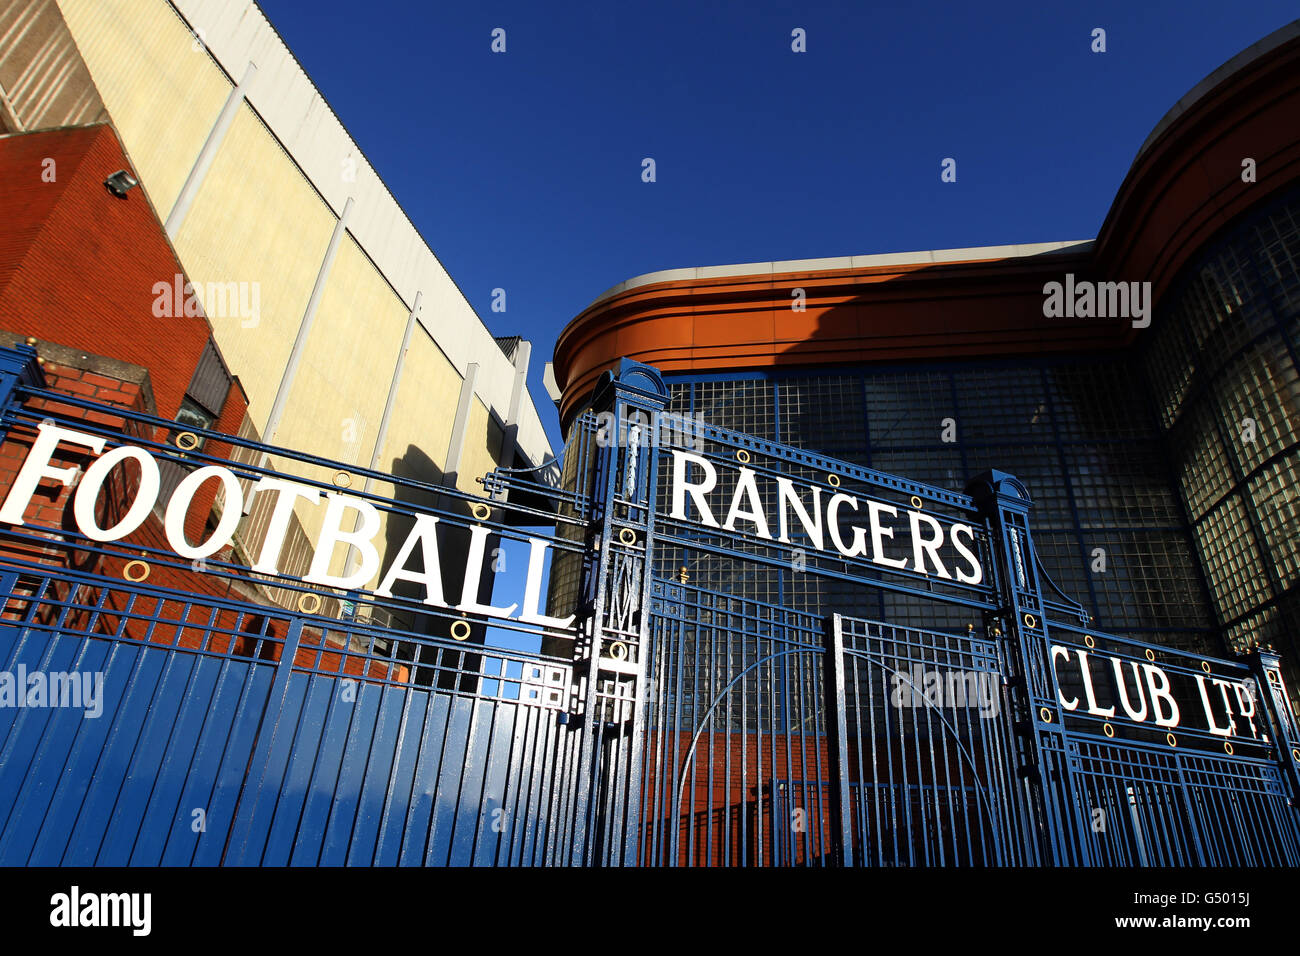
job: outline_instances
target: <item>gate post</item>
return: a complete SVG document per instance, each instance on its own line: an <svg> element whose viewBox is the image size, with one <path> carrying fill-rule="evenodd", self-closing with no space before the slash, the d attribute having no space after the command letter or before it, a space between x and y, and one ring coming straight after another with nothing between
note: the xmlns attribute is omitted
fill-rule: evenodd
<svg viewBox="0 0 1300 956"><path fill-rule="evenodd" d="M598 862L597 852L624 865L634 865L638 854L641 775L646 726L647 662L650 617L647 611L653 556L658 419L668 403L668 389L657 369L622 358L616 371L604 372L595 389L592 407L598 414L596 465L588 546L596 559L585 564L579 613L588 617L587 644L575 648L575 677L585 672L584 709L581 719L579 766L575 797L575 832L571 861L582 866ZM599 752L605 736L596 730L607 721L627 735L622 748L606 768Z"/></svg>
<svg viewBox="0 0 1300 956"><path fill-rule="evenodd" d="M826 711L825 722L829 738L828 745L829 771L831 782L830 799L833 866L851 867L855 865L852 838L852 809L847 756L847 730L842 617L838 612L829 617L826 638L826 658L823 665L824 688L823 694Z"/></svg>
<svg viewBox="0 0 1300 956"><path fill-rule="evenodd" d="M38 362L35 348L25 344L16 344L12 347L0 347L0 410L7 410L15 400L14 393L17 386L42 387L46 384ZM7 429L0 424L0 441L7 437Z"/></svg>
<svg viewBox="0 0 1300 956"><path fill-rule="evenodd" d="M1047 865L1088 865L1092 863L1086 842L1079 838L1077 813L1080 809L1072 772L1076 760L1067 749L1055 678L1050 657L1050 641L1036 559L1027 517L1032 501L1024 484L1008 473L991 469L972 479L966 488L988 525L992 568L999 607L985 623L993 634L1002 636L1010 649L1013 718L1020 768L1031 802L1031 813L1040 818L1041 832L1037 839L1029 833L1026 848Z"/></svg>
<svg viewBox="0 0 1300 956"><path fill-rule="evenodd" d="M1300 804L1300 725L1292 709L1280 669L1280 657L1273 648L1256 645L1249 657L1249 663L1256 682L1258 706L1266 709L1262 719L1269 725L1278 749L1278 759L1281 764L1290 789L1290 799L1293 804Z"/></svg>

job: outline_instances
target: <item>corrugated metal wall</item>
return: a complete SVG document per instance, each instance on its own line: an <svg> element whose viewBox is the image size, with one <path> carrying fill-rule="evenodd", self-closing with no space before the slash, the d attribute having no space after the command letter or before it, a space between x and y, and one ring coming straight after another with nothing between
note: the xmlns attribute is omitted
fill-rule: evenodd
<svg viewBox="0 0 1300 956"><path fill-rule="evenodd" d="M0 0L0 121L13 132L107 121L108 116L88 70L54 0Z"/></svg>

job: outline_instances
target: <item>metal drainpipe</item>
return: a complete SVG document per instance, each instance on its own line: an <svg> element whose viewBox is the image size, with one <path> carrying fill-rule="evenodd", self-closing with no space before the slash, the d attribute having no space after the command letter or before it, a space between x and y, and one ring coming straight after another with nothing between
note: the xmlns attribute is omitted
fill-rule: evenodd
<svg viewBox="0 0 1300 956"><path fill-rule="evenodd" d="M230 92L176 199L164 225L164 230L169 238L174 239L182 224L226 134L246 95L247 88L256 73L256 65L250 60L240 81Z"/></svg>

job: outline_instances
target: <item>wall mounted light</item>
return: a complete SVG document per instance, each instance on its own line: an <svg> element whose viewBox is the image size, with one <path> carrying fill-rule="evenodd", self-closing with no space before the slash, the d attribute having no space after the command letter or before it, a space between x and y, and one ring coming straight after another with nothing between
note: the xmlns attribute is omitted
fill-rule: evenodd
<svg viewBox="0 0 1300 956"><path fill-rule="evenodd" d="M118 170L110 175L104 182L105 187L114 195L119 198L126 198L127 192L132 188L140 184L132 174L125 170Z"/></svg>

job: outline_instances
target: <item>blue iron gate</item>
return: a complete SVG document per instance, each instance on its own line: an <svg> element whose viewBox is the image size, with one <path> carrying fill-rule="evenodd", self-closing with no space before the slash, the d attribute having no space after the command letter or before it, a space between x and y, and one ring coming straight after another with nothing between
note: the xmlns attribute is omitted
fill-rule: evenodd
<svg viewBox="0 0 1300 956"><path fill-rule="evenodd" d="M181 599L145 585L119 590L89 576L62 571L56 576L6 572L2 581L13 598L0 637L0 660L8 673L96 673L104 678L98 720L68 708L0 709L0 860L11 865L161 865L508 864L557 862L570 850L565 828L552 826L566 819L570 752L559 689L567 695L569 665L520 654L467 652L422 642L427 665L449 688L411 686L402 664L378 660L363 680L343 677L350 652L332 638L372 636L355 626L346 632L211 599Z"/></svg>
<svg viewBox="0 0 1300 956"><path fill-rule="evenodd" d="M571 664L537 655L456 646L412 634L401 639L415 654L380 654L363 646L392 631L328 622L138 584L122 589L90 575L63 569L54 574L6 570L0 580L10 598L0 636L0 660L6 673L102 674L101 713L88 720L83 709L33 707L0 709L0 861L8 865L269 865L550 864L568 861L573 847L575 736L566 724ZM411 661L423 672L417 685Z"/></svg>
<svg viewBox="0 0 1300 956"><path fill-rule="evenodd" d="M44 389L30 349L0 350L0 431L13 469L44 450L51 462L27 512L0 525L0 865L1035 865L1295 864L1300 861L1300 739L1275 656L1263 648L1244 661L1215 660L1099 633L1080 606L1045 589L1031 537L1029 492L1011 476L991 471L961 495L664 413L667 392L655 370L625 361L573 427L558 488L534 472L499 470L485 477L483 498L196 429ZM290 481L306 501L324 497L345 561L312 558L310 537L254 495ZM216 479L211 521L179 534L170 501ZM493 590L494 548L528 556L513 598ZM367 559L360 529L387 542L382 586L352 574ZM232 547L203 554L188 541L233 526ZM134 509L152 463L158 468L156 509ZM277 559L264 544L274 525L285 538Z"/></svg>
<svg viewBox="0 0 1300 956"><path fill-rule="evenodd" d="M1300 739L1274 653L1258 647L1247 661L1218 660L1117 638L1094 629L1082 605L1052 591L1039 566L1028 519L1032 498L1016 478L994 470L976 478L962 495L666 413L667 390L655 370L626 361L599 385L593 404L600 414L576 425L614 435L616 450L595 458L608 480L614 567L630 561L637 573L609 581L613 601L626 609L649 597L644 618L624 621L617 637L620 657L637 661L637 727L641 840L626 861L662 865L1041 865L1296 864L1300 826ZM905 508L912 523L913 562L882 555L876 524L847 544L834 527L837 511L897 514ZM938 541L956 541L969 566L964 574L941 562ZM1135 693L1124 668L1141 668L1146 684ZM1163 711L1182 701L1181 719Z"/></svg>

